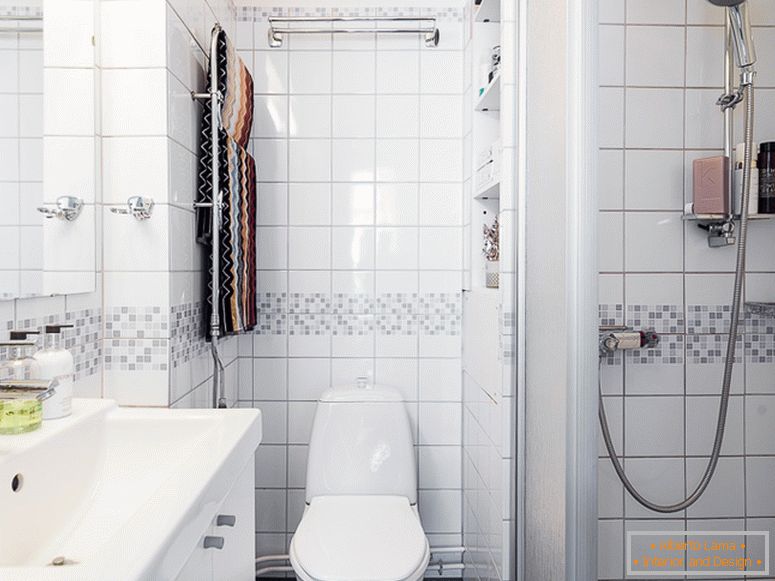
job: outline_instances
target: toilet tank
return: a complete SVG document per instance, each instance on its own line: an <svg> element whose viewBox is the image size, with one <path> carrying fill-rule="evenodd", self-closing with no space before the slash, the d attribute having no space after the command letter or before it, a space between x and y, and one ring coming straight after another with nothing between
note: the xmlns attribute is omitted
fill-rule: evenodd
<svg viewBox="0 0 775 581"><path fill-rule="evenodd" d="M330 388L323 393L317 405L310 441L307 469L306 500L325 495L397 495L407 497L413 505L417 499L417 478L413 436L406 408L400 393L395 389L383 386L351 387Z"/></svg>

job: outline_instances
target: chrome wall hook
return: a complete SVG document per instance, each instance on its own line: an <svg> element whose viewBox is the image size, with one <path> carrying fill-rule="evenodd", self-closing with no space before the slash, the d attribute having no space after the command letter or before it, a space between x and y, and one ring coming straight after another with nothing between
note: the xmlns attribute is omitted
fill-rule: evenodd
<svg viewBox="0 0 775 581"><path fill-rule="evenodd" d="M77 219L81 212L84 204L83 199L73 196L59 196L56 201L55 208L51 208L46 206L41 206L36 209L44 215L46 219L57 218L71 222Z"/></svg>
<svg viewBox="0 0 775 581"><path fill-rule="evenodd" d="M137 220L142 221L150 219L154 205L154 202L152 198L140 196L133 196L127 199L126 208L113 207L109 210L114 214L129 215L133 216Z"/></svg>

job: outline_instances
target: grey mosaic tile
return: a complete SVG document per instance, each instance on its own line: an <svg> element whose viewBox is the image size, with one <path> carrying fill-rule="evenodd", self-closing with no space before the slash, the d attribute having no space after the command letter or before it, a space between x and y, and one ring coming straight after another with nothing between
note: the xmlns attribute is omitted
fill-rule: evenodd
<svg viewBox="0 0 775 581"><path fill-rule="evenodd" d="M624 324L624 305L619 303L620 304L598 304L599 315L600 325L620 325Z"/></svg>
<svg viewBox="0 0 775 581"><path fill-rule="evenodd" d="M418 313L423 314L437 315L446 314L457 314L461 312L462 308L462 292L454 293L430 293L418 295Z"/></svg>
<svg viewBox="0 0 775 581"><path fill-rule="evenodd" d="M500 330L500 335L513 335L516 333L517 317L517 313L505 310L501 312L500 325L501 329Z"/></svg>
<svg viewBox="0 0 775 581"><path fill-rule="evenodd" d="M300 313L309 314L330 312L331 308L331 296L325 293L290 293L289 298L288 313Z"/></svg>
<svg viewBox="0 0 775 581"><path fill-rule="evenodd" d="M293 314L289 315L290 319L289 330L289 335L304 335L319 336L326 335L331 333L331 315L325 314L306 313L304 314Z"/></svg>
<svg viewBox="0 0 775 581"><path fill-rule="evenodd" d="M65 334L65 346L72 354L74 359L75 375L76 380L93 375L99 371L102 363L102 343L101 339L102 319L101 309L89 309L85 310L65 313L64 322L74 325L72 329Z"/></svg>
<svg viewBox="0 0 775 581"><path fill-rule="evenodd" d="M259 313L285 313L288 309L288 295L284 292L265 292L259 294L257 307Z"/></svg>
<svg viewBox="0 0 775 581"><path fill-rule="evenodd" d="M728 336L724 334L686 335L686 358L687 362L695 365L724 363L726 355ZM736 363L742 362L743 344L743 336L739 335L736 342L735 359Z"/></svg>
<svg viewBox="0 0 775 581"><path fill-rule="evenodd" d="M766 364L775 363L775 335L769 334L748 334L745 338L745 358L747 363L756 364Z"/></svg>
<svg viewBox="0 0 775 581"><path fill-rule="evenodd" d="M333 316L332 329L333 327L333 335L338 336L363 336L372 334L375 329L375 323L374 316L370 315L338 314Z"/></svg>
<svg viewBox="0 0 775 581"><path fill-rule="evenodd" d="M72 324L74 328L65 330L63 338L64 346L73 354L75 371L75 379L81 379L95 374L100 370L102 362L102 314L100 308L75 311L67 311L63 315L53 314L38 318L27 318L14 321L5 321L0 323L0 327L9 332L14 329L23 330L37 330L41 335L39 345L43 345L42 336L45 325L60 323ZM7 350L0 348L0 360L6 359L9 355Z"/></svg>
<svg viewBox="0 0 775 581"><path fill-rule="evenodd" d="M393 314L404 313L415 313L420 295L416 293L384 293L377 296L376 303L376 309L378 313L389 313Z"/></svg>
<svg viewBox="0 0 775 581"><path fill-rule="evenodd" d="M435 18L439 21L463 23L465 12L462 8L454 7L440 7L402 6L383 6L374 8L361 6L343 7L304 6L276 7L242 6L237 8L236 15L237 21L263 21L270 17L290 16L295 17L317 17L328 16L351 17L416 17Z"/></svg>
<svg viewBox="0 0 775 581"><path fill-rule="evenodd" d="M288 326L288 315L279 313L275 313L273 314L259 314L258 319L258 326L254 332L259 335L283 335L287 334Z"/></svg>
<svg viewBox="0 0 775 581"><path fill-rule="evenodd" d="M117 306L108 310L105 316L105 338L167 338L169 334L169 314L161 306L155 305L147 306Z"/></svg>
<svg viewBox="0 0 775 581"><path fill-rule="evenodd" d="M612 353L607 353L601 356L601 361L603 365L608 366L622 366L624 358L623 355L624 351L616 351Z"/></svg>
<svg viewBox="0 0 775 581"><path fill-rule="evenodd" d="M462 315L456 314L447 315L445 314L420 316L420 330L423 335L433 335L456 336L461 334L462 320Z"/></svg>
<svg viewBox="0 0 775 581"><path fill-rule="evenodd" d="M667 333L671 334L684 333L685 329L683 309L678 305L662 304L651 305L637 304L627 306L627 317L625 323L637 329L646 328L653 328L659 333Z"/></svg>
<svg viewBox="0 0 775 581"><path fill-rule="evenodd" d="M166 371L169 367L169 348L167 339L112 339L105 341L104 358L105 369L109 371Z"/></svg>
<svg viewBox="0 0 775 581"><path fill-rule="evenodd" d="M187 303L173 306L170 311L170 361L173 368L178 366L199 356L208 350L208 344L205 338L204 304L200 303Z"/></svg>
<svg viewBox="0 0 775 581"><path fill-rule="evenodd" d="M688 333L725 333L729 332L731 316L731 305L727 304L721 305L691 304L687 306L687 319L686 324Z"/></svg>
<svg viewBox="0 0 775 581"><path fill-rule="evenodd" d="M418 316L411 314L398 313L392 314L382 314L377 317L376 322L376 327L379 334L387 336L408 336L417 335L418 329Z"/></svg>
<svg viewBox="0 0 775 581"><path fill-rule="evenodd" d="M683 335L663 335L659 344L656 348L629 350L625 352L625 359L626 363L636 365L652 365L656 364L669 365L682 365L685 359L684 352L684 345L685 343Z"/></svg>
<svg viewBox="0 0 775 581"><path fill-rule="evenodd" d="M364 293L349 294L343 293L334 293L331 308L332 313L355 314L372 314L375 310L375 300L371 295Z"/></svg>
<svg viewBox="0 0 775 581"><path fill-rule="evenodd" d="M775 318L756 312L747 312L745 316L745 331L754 334L775 334Z"/></svg>
<svg viewBox="0 0 775 581"><path fill-rule="evenodd" d="M43 17L43 11L41 6L19 5L13 5L5 4L0 6L0 16L20 16Z"/></svg>

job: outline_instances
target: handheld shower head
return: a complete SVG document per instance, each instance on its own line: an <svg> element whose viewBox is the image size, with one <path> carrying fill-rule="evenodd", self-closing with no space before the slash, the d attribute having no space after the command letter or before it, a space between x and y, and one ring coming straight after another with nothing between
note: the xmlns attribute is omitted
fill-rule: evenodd
<svg viewBox="0 0 775 581"><path fill-rule="evenodd" d="M708 0L715 5L727 8L727 14L730 26L733 43L735 47L735 54L737 66L742 69L753 66L757 59L752 36L750 20L748 12L748 5L746 0Z"/></svg>

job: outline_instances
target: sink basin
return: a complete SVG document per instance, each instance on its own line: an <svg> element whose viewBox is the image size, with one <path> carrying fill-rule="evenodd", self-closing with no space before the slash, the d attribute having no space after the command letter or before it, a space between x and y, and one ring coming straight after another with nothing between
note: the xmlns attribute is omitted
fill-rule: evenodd
<svg viewBox="0 0 775 581"><path fill-rule="evenodd" d="M0 578L4 581L56 580L99 581L115 578L118 571L122 581L173 579L215 515L235 479L253 456L261 438L261 416L259 410L184 410L120 408L111 400L75 399L72 417L45 422L40 431L14 436L0 436ZM65 564L57 566L52 562L63 559Z"/></svg>

